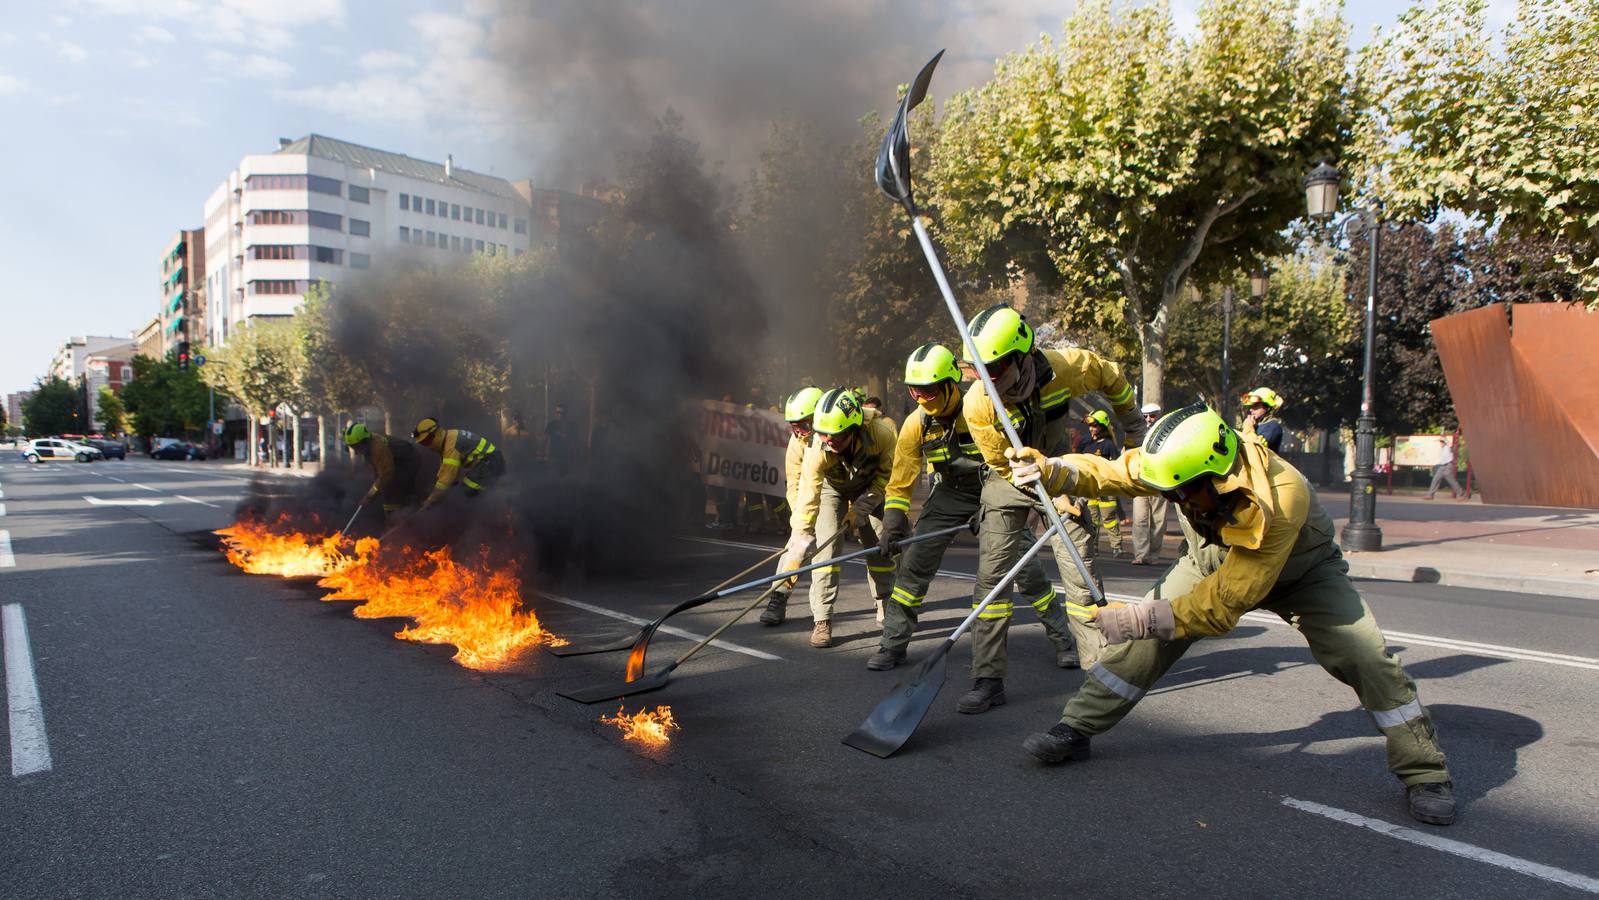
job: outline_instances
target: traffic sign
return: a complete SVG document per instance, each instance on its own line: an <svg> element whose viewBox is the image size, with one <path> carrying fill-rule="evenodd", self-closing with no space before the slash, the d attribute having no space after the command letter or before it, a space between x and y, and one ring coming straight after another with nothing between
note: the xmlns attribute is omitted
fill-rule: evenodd
<svg viewBox="0 0 1599 900"><path fill-rule="evenodd" d="M193 358L193 364L196 366L203 366L207 361L205 355L198 355Z"/></svg>

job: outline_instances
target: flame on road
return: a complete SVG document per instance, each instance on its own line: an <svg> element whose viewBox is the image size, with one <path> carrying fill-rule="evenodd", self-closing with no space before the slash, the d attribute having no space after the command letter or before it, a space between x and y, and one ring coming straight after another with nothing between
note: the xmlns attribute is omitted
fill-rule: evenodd
<svg viewBox="0 0 1599 900"><path fill-rule="evenodd" d="M616 716L603 716L599 722L617 726L622 732L624 740L638 743L651 748L663 747L671 741L671 732L681 730L669 706L658 706L653 710L643 709L633 714L625 713L625 705L619 708Z"/></svg>
<svg viewBox="0 0 1599 900"><path fill-rule="evenodd" d="M244 520L215 532L223 538L228 560L248 573L287 576L322 576L317 585L334 591L322 599L365 601L353 612L360 618L408 617L415 622L395 634L398 639L456 646L455 661L468 668L486 670L503 669L525 651L544 643L557 646L567 643L546 631L532 612L523 608L520 579L512 568L493 566L485 555L466 565L454 560L448 547L423 553L405 547L385 551L374 537L351 541L336 534L326 537L294 530L282 520L272 524Z"/></svg>

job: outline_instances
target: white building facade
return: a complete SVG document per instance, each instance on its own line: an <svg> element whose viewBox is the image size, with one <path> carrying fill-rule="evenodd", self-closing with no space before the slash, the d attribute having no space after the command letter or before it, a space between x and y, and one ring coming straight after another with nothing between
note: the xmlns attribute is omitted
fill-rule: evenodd
<svg viewBox="0 0 1599 900"><path fill-rule="evenodd" d="M473 254L517 256L533 247L531 197L507 180L454 167L452 159L439 164L313 134L296 141L282 141L277 152L247 156L205 202L205 328L190 328L191 339L219 346L246 319L294 315L311 286L319 282L339 283L399 253L411 253L441 261Z"/></svg>

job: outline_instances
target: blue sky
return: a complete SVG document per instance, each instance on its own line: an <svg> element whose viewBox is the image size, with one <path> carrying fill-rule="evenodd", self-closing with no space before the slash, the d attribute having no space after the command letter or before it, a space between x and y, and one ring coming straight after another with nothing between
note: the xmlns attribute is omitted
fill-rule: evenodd
<svg viewBox="0 0 1599 900"><path fill-rule="evenodd" d="M201 225L204 199L244 154L271 151L278 137L298 137L312 131L433 160L451 152L459 165L508 177L542 179L528 164L541 150L508 96L500 5L524 7L569 0L467 0L451 4L409 0L74 0L10 3L0 19L0 113L6 125L0 144L0 182L11 214L0 218L0 272L5 272L6 296L0 303L0 394L25 388L46 369L57 345L69 334L127 335L157 311L159 254L178 229ZM1036 0L952 0L933 34L966 64L941 73L940 96L982 76L987 59L1024 47L1041 31L1057 32L1069 4ZM1361 0L1345 4L1355 42L1362 43L1373 25L1392 25L1396 4ZM1192 2L1173 2L1178 24L1193 22ZM856 0L850 7L894 6L894 0Z"/></svg>

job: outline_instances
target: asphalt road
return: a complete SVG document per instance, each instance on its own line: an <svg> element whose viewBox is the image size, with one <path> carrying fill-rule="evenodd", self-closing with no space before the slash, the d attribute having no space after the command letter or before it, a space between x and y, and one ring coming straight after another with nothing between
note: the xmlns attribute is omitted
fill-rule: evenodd
<svg viewBox="0 0 1599 900"><path fill-rule="evenodd" d="M1043 632L1022 609L1012 630L1009 705L975 718L954 712L968 651L957 647L945 692L903 752L881 761L839 743L903 674L866 671L876 634L860 567L846 568L839 647L811 650L803 607L779 630L741 623L725 639L766 656L714 648L684 666L668 689L627 704L670 703L683 729L663 751L638 751L597 719L615 707L577 705L554 692L621 676L622 654L561 659L535 653L505 673L475 673L450 662L451 650L393 640L397 621L358 620L310 586L238 573L195 536L229 522L246 477L204 465L139 461L33 466L0 461L1 525L15 565L0 568L4 622L12 772L0 772L0 888L5 897L277 896L1249 896L1578 896L1599 891L1598 806L1599 605L1592 601L1381 582L1360 585L1438 722L1462 803L1460 821L1444 830L1411 823L1373 727L1349 691L1316 667L1294 631L1253 615L1229 637L1199 643L1122 725L1095 741L1092 761L1053 769L1036 764L1018 745L1050 724L1082 674L1055 669ZM652 617L764 555L741 540L689 535L675 563L647 578L572 581L533 601L547 627L573 640L615 637L631 628L614 615ZM969 606L972 548L961 546L933 588L915 653L930 649ZM680 628L703 635L745 600L731 598L673 619ZM1110 593L1139 593L1156 572L1109 563ZM651 652L657 665L687 646L664 634ZM31 649L32 672L19 672L18 643ZM30 739L43 730L49 768Z"/></svg>

